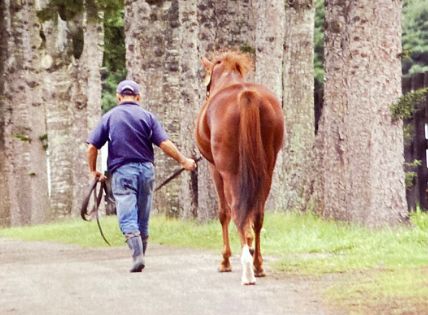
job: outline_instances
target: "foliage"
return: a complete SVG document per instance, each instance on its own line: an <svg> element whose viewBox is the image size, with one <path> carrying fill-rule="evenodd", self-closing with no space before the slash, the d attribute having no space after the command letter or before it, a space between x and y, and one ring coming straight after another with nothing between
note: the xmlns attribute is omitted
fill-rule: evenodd
<svg viewBox="0 0 428 315"><path fill-rule="evenodd" d="M46 134L42 134L44 135L39 136L39 140L41 143L44 150L46 151L48 147L48 135Z"/></svg>
<svg viewBox="0 0 428 315"><path fill-rule="evenodd" d="M404 164L405 170L405 185L406 189L409 189L413 187L415 183L415 179L417 176L416 170L418 166L419 166L423 163L422 162L421 160L414 160L413 162Z"/></svg>
<svg viewBox="0 0 428 315"><path fill-rule="evenodd" d="M403 51L406 52L408 57L403 59L403 74L410 75L416 73L428 71L428 0L405 0L403 6L403 24L403 30L402 41Z"/></svg>
<svg viewBox="0 0 428 315"><path fill-rule="evenodd" d="M405 94L395 103L390 106L391 111L393 119L397 120L398 119L407 119L412 117L414 113L418 108L419 103L424 99L428 93L428 87L426 88L422 88Z"/></svg>
<svg viewBox="0 0 428 315"><path fill-rule="evenodd" d="M324 21L325 17L324 0L315 0L315 18L314 41L314 48L315 52L314 63L315 81L321 86L324 80Z"/></svg>
<svg viewBox="0 0 428 315"><path fill-rule="evenodd" d="M115 95L115 88L118 82L126 77L125 56L124 14L124 4L122 0L89 0L85 1L81 0L74 1L60 0L50 0L47 6L38 12L38 16L41 21L52 20L56 21L57 16L66 21L71 20L83 12L85 5L89 17L98 19L104 17L104 33L105 31L103 64L104 68L103 75L103 89L102 106L104 113L116 104ZM82 25L78 25L77 30L72 34L73 53L75 58L79 58L83 49L83 30Z"/></svg>
<svg viewBox="0 0 428 315"><path fill-rule="evenodd" d="M41 21L56 20L58 14L62 20L66 21L71 20L77 16L78 14L82 13L85 8L92 13L91 16L99 16L98 14L101 10L107 14L113 14L122 8L123 8L123 1L117 0L85 0L87 1L79 0L70 1L68 0L50 0L48 4L42 9L37 13L38 17Z"/></svg>
<svg viewBox="0 0 428 315"><path fill-rule="evenodd" d="M25 134L24 134L17 133L13 135L14 137L15 138L21 141L31 143L32 140L30 136Z"/></svg>
<svg viewBox="0 0 428 315"><path fill-rule="evenodd" d="M105 15L104 24L105 35L103 63L104 71L102 89L103 87L102 100L102 108L103 112L106 112L116 104L115 90L118 82L126 78L126 66L125 60L126 56L125 47L124 20L124 9L122 1L110 0L112 2L116 2L116 9L107 11Z"/></svg>
<svg viewBox="0 0 428 315"><path fill-rule="evenodd" d="M250 45L247 43L243 43L240 47L240 52L249 54L255 56L256 52L255 48Z"/></svg>

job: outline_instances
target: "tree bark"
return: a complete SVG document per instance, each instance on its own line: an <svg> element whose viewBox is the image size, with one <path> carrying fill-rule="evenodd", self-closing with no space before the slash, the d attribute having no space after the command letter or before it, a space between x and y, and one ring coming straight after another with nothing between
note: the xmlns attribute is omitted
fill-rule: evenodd
<svg viewBox="0 0 428 315"><path fill-rule="evenodd" d="M9 183L8 168L9 164L6 155L7 136L6 125L9 105L5 96L5 87L8 76L7 70L7 64L9 48L8 32L10 31L10 26L9 4L8 6L4 0L0 4L0 82L0 161L0 175L2 179L0 182L0 194L3 198L0 198L0 227L9 226L11 221L10 212L10 198Z"/></svg>
<svg viewBox="0 0 428 315"><path fill-rule="evenodd" d="M197 9L197 0L183 0L179 2L179 20L181 29L180 56L180 85L179 106L182 116L180 128L180 143L183 149L183 153L188 156L197 157L194 141L195 118L197 114L200 104L201 87L199 84L198 70L200 66L198 55L198 32ZM180 217L204 220L211 217L206 210L199 208L198 181L201 174L198 169L193 172L185 172L181 177L181 197Z"/></svg>
<svg viewBox="0 0 428 315"><path fill-rule="evenodd" d="M317 138L317 154L319 162L315 191L318 210L326 217L361 223L370 226L379 226L401 222L407 216L403 165L403 146L402 121L392 121L389 105L398 99L401 93L401 28L400 21L401 1L382 0L373 2L368 0L352 1L327 1L326 14L325 55L326 78L325 87L325 102Z"/></svg>
<svg viewBox="0 0 428 315"><path fill-rule="evenodd" d="M5 194L5 203L2 205L11 207L7 216L7 209L1 209L3 220L12 225L19 225L44 222L47 204L46 157L41 139L45 133L44 114L44 108L40 92L39 60L37 52L42 42L39 33L40 26L37 21L35 4L31 1L27 2L13 2L5 1L2 5L4 43L2 48L6 49L3 54L7 66L3 68L2 75L4 96L2 100L3 118L2 130L5 155L3 162L2 171L5 171L5 182L1 188Z"/></svg>
<svg viewBox="0 0 428 315"><path fill-rule="evenodd" d="M72 105L71 94L73 85L76 80L76 72L72 62L72 45L67 22L57 15L55 21L50 20L43 23L42 31L45 38L45 50L42 59L42 64L45 70L44 83L44 100L47 110L46 116L47 128L48 149L50 184L50 218L54 219L69 216L71 212L73 193L73 175L72 160L73 156L72 123Z"/></svg>
<svg viewBox="0 0 428 315"><path fill-rule="evenodd" d="M255 45L256 50L255 79L256 82L264 85L274 92L280 102L282 103L283 95L283 76L282 72L284 55L284 35L285 19L284 0L278 0L274 1L258 1L254 2L254 10L256 18ZM286 203L284 191L284 180L285 176L284 171L283 151L278 154L270 195L266 207L268 209L281 210Z"/></svg>
<svg viewBox="0 0 428 315"><path fill-rule="evenodd" d="M102 65L104 36L103 25L103 12L96 8L94 4L88 6L88 0L85 4L81 22L84 33L83 36L83 49L82 54L79 59L75 62L74 69L77 79L74 83L72 94L73 104L73 124L72 124L74 147L72 160L73 166L73 184L72 215L76 216L80 215L80 207L87 190L88 184L92 179L89 178L88 165L85 157L87 147L86 140L89 133L97 124L101 116L101 79L100 70Z"/></svg>
<svg viewBox="0 0 428 315"><path fill-rule="evenodd" d="M286 127L284 148L281 152L280 163L278 169L279 176L283 191L282 197L277 199L276 209L301 209L304 205L303 189L312 171L309 152L313 149L315 134L314 111L314 29L315 7L313 0L287 0L285 8L285 24L283 78L283 106Z"/></svg>

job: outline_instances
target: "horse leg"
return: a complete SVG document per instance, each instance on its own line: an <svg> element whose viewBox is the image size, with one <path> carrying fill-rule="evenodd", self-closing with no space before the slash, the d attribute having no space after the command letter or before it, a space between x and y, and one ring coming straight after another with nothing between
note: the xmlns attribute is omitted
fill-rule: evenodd
<svg viewBox="0 0 428 315"><path fill-rule="evenodd" d="M223 249L222 253L223 259L218 269L219 272L231 272L232 270L230 262L231 252L229 236L229 225L231 218L231 212L230 208L227 203L224 192L224 187L223 180L219 172L215 170L214 166L210 165L210 169L215 185L218 196L219 206L219 219L222 226L223 245Z"/></svg>
<svg viewBox="0 0 428 315"><path fill-rule="evenodd" d="M247 242L246 230L245 228L243 229L239 229L239 234L241 241L242 251L241 256L242 272L241 283L244 285L254 285L256 282L253 266L253 257L251 256L250 249Z"/></svg>
<svg viewBox="0 0 428 315"><path fill-rule="evenodd" d="M254 232L250 225L249 225L245 232L246 240L246 244L248 245L250 252L251 255L255 254L254 253L253 243L254 239Z"/></svg>
<svg viewBox="0 0 428 315"><path fill-rule="evenodd" d="M239 236L240 238L242 251L241 256L242 272L241 283L244 285L254 285L256 281L254 274L253 264L253 260L248 243L252 243L252 238L251 234L247 234L251 227L251 222L249 222L244 226L240 226L237 220L237 208L238 200L236 190L236 179L234 176L230 176L230 174L224 174L222 178L223 187L225 204L226 204L228 209L233 211L233 218L238 229ZM228 236L226 241L229 242ZM230 216L229 219L230 222Z"/></svg>
<svg viewBox="0 0 428 315"><path fill-rule="evenodd" d="M264 277L265 275L263 268L263 259L261 253L260 239L260 235L263 224L264 217L264 213L260 210L256 215L254 221L255 243L255 250L253 258L254 258L254 264L255 276L258 277Z"/></svg>

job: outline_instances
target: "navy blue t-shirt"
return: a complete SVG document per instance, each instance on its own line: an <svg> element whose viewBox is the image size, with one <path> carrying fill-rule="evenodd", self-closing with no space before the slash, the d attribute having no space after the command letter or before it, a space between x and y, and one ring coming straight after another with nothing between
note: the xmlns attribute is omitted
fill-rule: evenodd
<svg viewBox="0 0 428 315"><path fill-rule="evenodd" d="M89 136L87 142L99 149L108 141L108 159L107 163L109 172L112 173L119 167L130 162L154 162L154 157L153 144L159 146L161 142L167 140L168 136L162 126L153 114L141 108L139 104L135 102L124 102L104 114L101 120Z"/></svg>

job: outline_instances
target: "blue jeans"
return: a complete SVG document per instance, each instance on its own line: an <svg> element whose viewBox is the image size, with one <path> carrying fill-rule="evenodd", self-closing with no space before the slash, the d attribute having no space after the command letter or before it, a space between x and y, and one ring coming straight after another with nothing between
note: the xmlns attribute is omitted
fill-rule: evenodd
<svg viewBox="0 0 428 315"><path fill-rule="evenodd" d="M114 197L116 201L117 214L119 222L119 226L123 234L128 238L133 236L140 235L143 239L149 236L148 231L149 218L152 205L153 192L155 173L153 164L149 162L141 163L128 163L118 168L112 175L112 189Z"/></svg>

